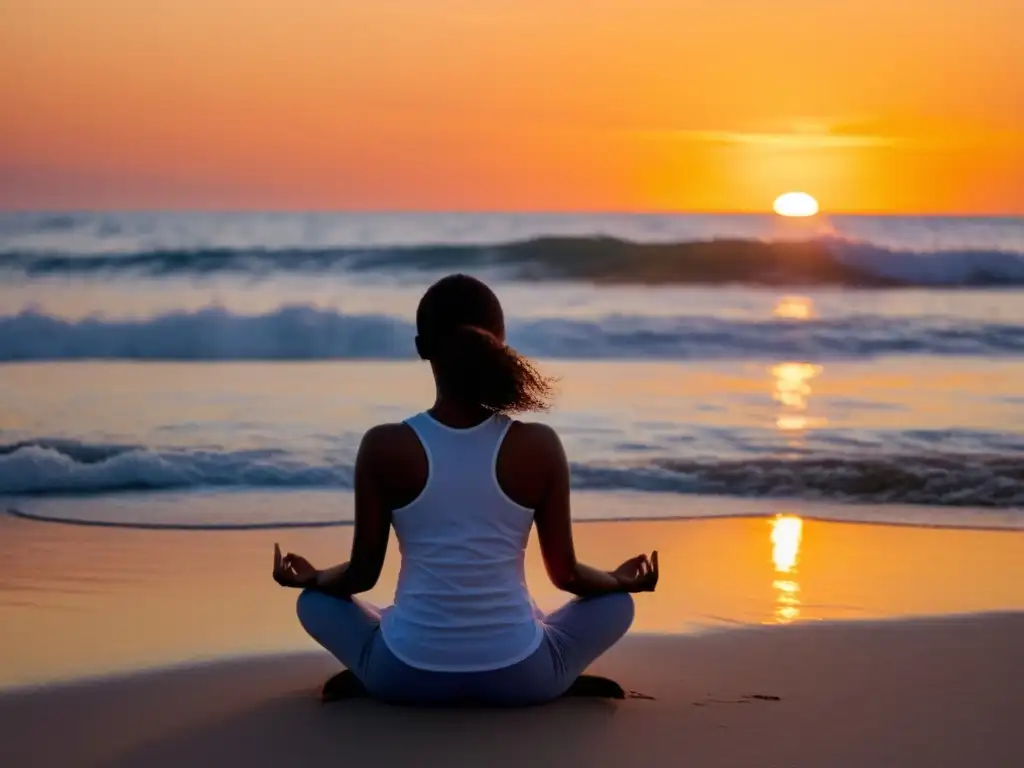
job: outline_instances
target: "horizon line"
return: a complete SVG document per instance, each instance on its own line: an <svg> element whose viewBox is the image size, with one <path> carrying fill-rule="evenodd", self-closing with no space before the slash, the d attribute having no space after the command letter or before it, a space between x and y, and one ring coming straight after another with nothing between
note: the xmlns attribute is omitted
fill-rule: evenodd
<svg viewBox="0 0 1024 768"><path fill-rule="evenodd" d="M80 208L76 207L30 208L0 206L0 215L101 215L106 214L267 215L303 215L400 216L691 216L779 216L771 208L723 209L615 209L586 208L542 209L463 209L373 208L285 207L275 208L221 207L124 207ZM813 218L848 217L1002 219L1024 219L1024 209L1015 212L955 211L902 211L858 209L822 211Z"/></svg>

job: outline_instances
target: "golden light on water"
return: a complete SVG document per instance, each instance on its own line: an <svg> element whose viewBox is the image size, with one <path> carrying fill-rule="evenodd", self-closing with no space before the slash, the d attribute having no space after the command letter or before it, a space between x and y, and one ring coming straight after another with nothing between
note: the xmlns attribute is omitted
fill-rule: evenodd
<svg viewBox="0 0 1024 768"><path fill-rule="evenodd" d="M773 618L776 623L790 623L800 616L800 587L796 577L802 539L803 520L796 515L777 515L771 522L772 559L777 576L785 576L773 579L772 586L775 591L775 609Z"/></svg>
<svg viewBox="0 0 1024 768"><path fill-rule="evenodd" d="M827 420L821 417L808 416L809 400L812 393L812 382L824 371L821 366L804 362L785 362L772 366L771 373L774 380L773 399L782 406L782 412L777 414L775 424L777 429L784 432L797 433L826 424Z"/></svg>
<svg viewBox="0 0 1024 768"><path fill-rule="evenodd" d="M784 414L777 417L776 422L776 427L780 430L786 432L797 432L805 430L820 423L800 414Z"/></svg>
<svg viewBox="0 0 1024 768"><path fill-rule="evenodd" d="M784 432L798 432L823 424L826 420L812 418L807 415L808 400L812 392L811 382L820 375L823 370L821 366L805 362L792 361L780 363L772 367L770 371L774 381L773 397L784 408L776 417L776 428ZM789 320L806 321L815 317L815 307L812 299L804 296L791 295L779 298L772 310L773 317Z"/></svg>
<svg viewBox="0 0 1024 768"><path fill-rule="evenodd" d="M803 520L799 517L794 515L777 515L772 521L771 528L772 558L776 573L791 573L798 564L800 546L802 539Z"/></svg>
<svg viewBox="0 0 1024 768"><path fill-rule="evenodd" d="M784 296L777 301L773 309L773 316L780 319L801 320L809 320L815 317L815 310L812 298L801 296Z"/></svg>
<svg viewBox="0 0 1024 768"><path fill-rule="evenodd" d="M805 192L789 192L779 196L774 202L773 209L780 216L787 217L804 218L814 216L819 212L819 204L815 198Z"/></svg>
<svg viewBox="0 0 1024 768"><path fill-rule="evenodd" d="M774 399L785 407L796 410L803 411L807 409L807 401L812 391L811 383L822 371L821 366L808 363L796 362L786 362L774 366L771 371L775 381Z"/></svg>

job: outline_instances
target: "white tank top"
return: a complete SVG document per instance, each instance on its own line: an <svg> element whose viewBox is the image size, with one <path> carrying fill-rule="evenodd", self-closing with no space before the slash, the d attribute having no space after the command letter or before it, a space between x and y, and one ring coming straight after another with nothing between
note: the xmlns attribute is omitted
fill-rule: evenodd
<svg viewBox="0 0 1024 768"><path fill-rule="evenodd" d="M381 617L382 639L394 655L408 665L424 670L457 672L486 671L511 666L532 654L542 642L543 631L525 582L524 558L534 512L512 501L499 486L496 473L497 454L512 421L496 414L474 428L456 429L445 426L424 412L405 421L417 434L428 459L428 478L419 498L393 513L392 519L402 556L395 602Z"/></svg>

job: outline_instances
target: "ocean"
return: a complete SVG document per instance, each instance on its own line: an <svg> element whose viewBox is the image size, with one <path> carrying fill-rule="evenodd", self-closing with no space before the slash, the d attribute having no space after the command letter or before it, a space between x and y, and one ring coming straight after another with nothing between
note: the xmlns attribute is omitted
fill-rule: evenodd
<svg viewBox="0 0 1024 768"><path fill-rule="evenodd" d="M0 213L0 508L24 517L127 527L210 528L341 525L351 523L351 472L360 434L375 422L402 419L432 402L429 369L413 355L413 316L418 298L433 279L456 270L489 280L505 305L510 343L560 380L555 409L538 417L559 429L571 459L578 520L794 514L897 524L1024 529L1024 218L819 217L809 222L767 216L414 214Z"/></svg>

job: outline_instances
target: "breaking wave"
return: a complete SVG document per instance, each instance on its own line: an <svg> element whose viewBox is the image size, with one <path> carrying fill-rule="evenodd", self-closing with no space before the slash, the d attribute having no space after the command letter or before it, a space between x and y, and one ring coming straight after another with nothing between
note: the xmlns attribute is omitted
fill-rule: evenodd
<svg viewBox="0 0 1024 768"><path fill-rule="evenodd" d="M336 247L269 249L253 248L210 248L90 254L50 253L30 250L0 252L0 271L27 277L108 275L201 277L229 274L258 278L287 273L322 275L334 272L370 272L465 270L497 270L509 277L528 280L564 280L619 284L686 284L817 285L863 287L987 287L1024 285L1024 253L995 250L955 250L921 251L897 250L866 242L827 237L805 240L762 240L729 238L663 243L646 243L608 237L544 237L495 245L440 244L391 247Z"/></svg>
<svg viewBox="0 0 1024 768"><path fill-rule="evenodd" d="M831 500L857 503L912 504L1006 509L1024 507L1024 455L948 454L894 454L873 456L833 456L715 460L652 459L641 463L616 464L577 463L572 466L574 487L581 489ZM237 451L155 450L142 447L97 445L69 441L35 440L0 447L0 494L41 496L214 488L352 488L352 465L342 462L305 460L282 450Z"/></svg>
<svg viewBox="0 0 1024 768"><path fill-rule="evenodd" d="M699 316L663 317L612 315L590 319L548 318L509 321L510 343L527 355L567 359L698 359L792 357L804 359L868 358L892 354L973 355L1005 356L1024 353L1024 324L956 321L939 317L884 317L865 315L839 319L744 321ZM0 362L42 360L109 359L148 360L277 360L398 359L414 357L414 328L407 320L383 315L353 315L307 306L286 306L264 315L239 315L215 306L193 312L177 312L141 320L94 317L72 321L33 310L0 317Z"/></svg>
<svg viewBox="0 0 1024 768"><path fill-rule="evenodd" d="M0 494L48 495L74 493L100 493L216 487L295 488L351 487L351 467L346 465L308 464L280 449L238 451L176 450L159 451L137 446L96 445L69 440L41 439L0 446Z"/></svg>

